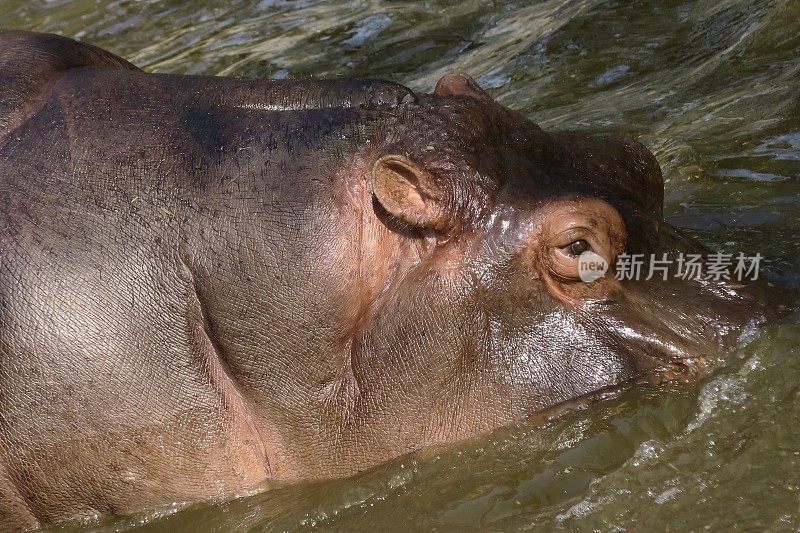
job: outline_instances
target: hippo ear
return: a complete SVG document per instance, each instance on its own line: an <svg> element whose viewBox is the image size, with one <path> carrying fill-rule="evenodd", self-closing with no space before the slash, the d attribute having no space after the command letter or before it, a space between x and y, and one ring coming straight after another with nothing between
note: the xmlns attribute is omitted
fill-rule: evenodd
<svg viewBox="0 0 800 533"><path fill-rule="evenodd" d="M450 73L443 76L437 83L434 94L438 96L464 96L469 97L486 102L493 102L492 97L478 85L476 81L468 75L461 73Z"/></svg>
<svg viewBox="0 0 800 533"><path fill-rule="evenodd" d="M387 155L378 159L372 170L372 184L374 195L383 208L394 217L412 226L430 229L441 229L445 221L441 191L437 186L431 173L407 157L400 155Z"/></svg>

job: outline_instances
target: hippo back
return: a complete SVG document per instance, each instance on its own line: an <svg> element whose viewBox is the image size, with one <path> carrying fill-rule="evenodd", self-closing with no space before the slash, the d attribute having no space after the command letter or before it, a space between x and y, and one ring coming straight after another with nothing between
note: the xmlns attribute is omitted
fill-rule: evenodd
<svg viewBox="0 0 800 533"><path fill-rule="evenodd" d="M99 48L56 35L31 33L20 31L1 31L0 39L0 85L3 89L0 93L0 139L18 126L33 112L41 101L40 94L64 72L72 68L88 66L102 66L138 70L135 66L124 60Z"/></svg>

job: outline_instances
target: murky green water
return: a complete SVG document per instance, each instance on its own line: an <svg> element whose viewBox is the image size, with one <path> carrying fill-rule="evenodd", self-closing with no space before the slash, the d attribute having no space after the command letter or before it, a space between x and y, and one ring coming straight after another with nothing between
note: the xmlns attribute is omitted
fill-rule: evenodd
<svg viewBox="0 0 800 533"><path fill-rule="evenodd" d="M668 219L720 250L764 254L770 269L787 283L800 284L800 1L549 1L541 2L415 1L315 1L207 2L149 1L4 2L0 3L0 26L58 32L100 45L151 71L273 77L371 76L388 78L428 92L442 73L455 68L472 74L500 100L550 128L630 131L652 148L665 169ZM281 488L242 500L97 524L93 527L109 531L139 527L146 531L205 530L507 530L548 529L618 531L631 529L792 530L800 527L800 327L795 322L773 328L738 352L731 365L695 387L673 391L638 389L540 428L522 426L501 431L480 440L407 458L352 479Z"/></svg>

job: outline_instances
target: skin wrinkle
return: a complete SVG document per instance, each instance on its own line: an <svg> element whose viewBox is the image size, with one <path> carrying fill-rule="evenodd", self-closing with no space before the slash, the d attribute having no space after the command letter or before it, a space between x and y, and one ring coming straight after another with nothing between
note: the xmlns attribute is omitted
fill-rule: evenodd
<svg viewBox="0 0 800 533"><path fill-rule="evenodd" d="M337 398L344 396L340 414L341 420L339 425L342 430L347 429L354 420L356 410L363 399L356 368L360 363L358 356L364 349L363 331L370 327L370 318L381 311L381 299L391 296L391 287L401 283L407 273L415 268L421 261L419 242L402 236L386 232L376 219L373 211L372 196L369 184L372 178L360 168L371 168L363 162L375 156L366 154L356 158L360 162L339 172L335 181L339 193L333 192L341 204L339 215L348 218L354 215L356 222L353 256L357 274L353 290L352 302L347 307L354 310L353 315L345 329L342 343L344 347L338 368L337 376L326 388L326 403L338 405ZM410 247L417 250L417 255L405 259L401 249ZM392 267L390 258L396 258L400 261ZM380 261L374 258L387 258Z"/></svg>
<svg viewBox="0 0 800 533"><path fill-rule="evenodd" d="M259 451L259 456L263 459L264 478L269 477L275 474L271 467L270 459L253 408L248 402L246 397L239 388L237 383L232 379L223 354L214 339L196 282L194 273L185 259L181 256L180 260L189 278L189 290L188 290L190 313L189 317L190 327L195 333L201 335L198 348L203 360L203 367L210 381L215 384L215 388L219 393L225 403L231 406L235 412L241 414L250 433L251 439L255 441ZM203 349L202 344L207 344L210 350ZM191 324L193 319L200 324Z"/></svg>
<svg viewBox="0 0 800 533"><path fill-rule="evenodd" d="M5 124L5 131L0 131L0 150L2 150L6 143L10 142L16 131L25 124L28 119L39 111L47 102L50 91L57 83L63 74L63 73L47 81L42 88L40 93L37 97L26 102L25 106L19 110L16 120L12 123L9 122Z"/></svg>
<svg viewBox="0 0 800 533"><path fill-rule="evenodd" d="M139 70L129 63L98 48L79 44L61 37L51 36L42 43L30 43L25 32L3 31L5 51L9 56L13 56L15 52L34 56L37 50L44 61L32 70L8 60L0 61L0 82L9 87L21 86L29 89L32 81L35 85L37 92L33 95L25 91L15 91L5 97L0 110L0 149L14 135L15 131L40 109L55 85L66 70L94 64L104 64L109 67ZM64 47L56 54L49 53L48 48L54 45ZM17 101L20 96L25 99L21 102ZM16 117L9 121L8 116Z"/></svg>
<svg viewBox="0 0 800 533"><path fill-rule="evenodd" d="M5 440L0 437L0 517L5 516L13 517L5 524L18 529L28 529L38 528L41 524L34 513L29 500L20 488L14 477L8 474L5 463ZM0 345L0 360L8 360L4 347ZM5 414L0 410L0 418L1 422L9 423L5 418ZM10 508L4 511L3 507ZM3 330L6 324L2 324Z"/></svg>

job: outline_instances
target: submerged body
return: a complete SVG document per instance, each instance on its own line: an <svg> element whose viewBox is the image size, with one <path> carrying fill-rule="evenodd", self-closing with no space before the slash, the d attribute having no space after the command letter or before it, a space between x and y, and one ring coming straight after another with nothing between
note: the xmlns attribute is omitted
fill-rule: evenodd
<svg viewBox="0 0 800 533"><path fill-rule="evenodd" d="M645 148L628 138L549 133L496 103L463 75L441 79L434 95L416 95L402 86L380 81L293 82L147 74L106 52L54 36L8 32L0 34L0 479L0 524L30 526L99 513L127 513L166 503L240 493L265 481L348 475L425 446L458 440L518 421L545 408L639 379L692 379L749 325L769 313L764 288L702 281L671 285L659 281L619 283L612 274L588 284L575 276L575 256L589 248L611 262L620 253L700 250L662 223L663 184L657 162Z"/></svg>

